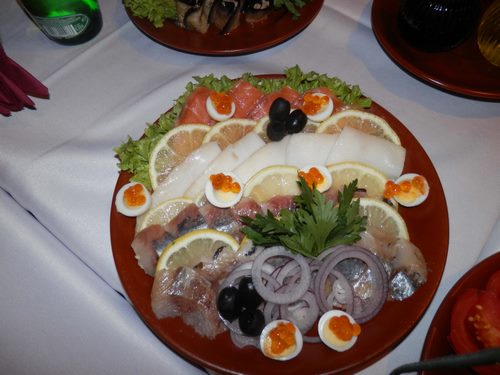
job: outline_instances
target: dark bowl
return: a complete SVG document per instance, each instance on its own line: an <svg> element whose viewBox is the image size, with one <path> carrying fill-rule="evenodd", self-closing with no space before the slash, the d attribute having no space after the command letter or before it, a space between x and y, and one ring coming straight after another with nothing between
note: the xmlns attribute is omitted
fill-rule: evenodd
<svg viewBox="0 0 500 375"><path fill-rule="evenodd" d="M455 47L467 39L473 32L477 26L479 20L481 5L479 0L401 0L398 16L398 27L401 34L410 44L417 48L427 51L436 52L448 50Z"/></svg>

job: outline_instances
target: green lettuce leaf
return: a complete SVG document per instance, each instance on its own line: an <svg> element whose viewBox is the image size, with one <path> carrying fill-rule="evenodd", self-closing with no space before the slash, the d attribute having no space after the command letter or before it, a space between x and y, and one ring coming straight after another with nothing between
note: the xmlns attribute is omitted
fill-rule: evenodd
<svg viewBox="0 0 500 375"><path fill-rule="evenodd" d="M175 20L177 17L176 4L176 0L124 0L124 5L131 10L132 14L137 17L149 20L155 27L159 28L163 26L166 19L170 19Z"/></svg>

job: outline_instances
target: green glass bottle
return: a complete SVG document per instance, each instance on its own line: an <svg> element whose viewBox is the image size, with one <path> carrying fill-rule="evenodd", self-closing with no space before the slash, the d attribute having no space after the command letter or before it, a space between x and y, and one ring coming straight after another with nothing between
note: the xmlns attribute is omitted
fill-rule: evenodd
<svg viewBox="0 0 500 375"><path fill-rule="evenodd" d="M33 21L49 39L61 44L68 45L74 45L84 43L96 36L102 28L102 19L99 5L97 0L21 0L19 2Z"/></svg>

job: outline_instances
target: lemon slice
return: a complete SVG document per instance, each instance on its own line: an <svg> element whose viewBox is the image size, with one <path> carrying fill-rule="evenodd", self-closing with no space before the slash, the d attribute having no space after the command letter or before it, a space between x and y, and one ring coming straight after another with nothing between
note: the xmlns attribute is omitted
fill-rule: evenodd
<svg viewBox="0 0 500 375"><path fill-rule="evenodd" d="M178 238L167 246L162 252L158 260L156 270L157 272L162 269L169 268L177 269L179 267L193 267L201 262L205 262L212 261L215 253L220 253L226 251L230 251L234 252L238 250L240 244L233 237L226 233L211 229L201 229L192 231Z"/></svg>
<svg viewBox="0 0 500 375"><path fill-rule="evenodd" d="M149 164L149 172L151 183L153 190L163 181L171 170L180 163L193 151L201 145L205 136L210 129L210 126L202 124L186 124L174 128L164 135L159 141L153 150L150 157Z"/></svg>
<svg viewBox="0 0 500 375"><path fill-rule="evenodd" d="M369 134L384 138L398 145L401 145L400 139L394 130L390 126L385 119L370 113L358 110L351 109L342 111L336 113L320 124L317 130L318 133L325 133L329 134L340 133L345 126L349 126Z"/></svg>
<svg viewBox="0 0 500 375"><path fill-rule="evenodd" d="M358 189L366 189L367 197L382 200L386 182L387 182L387 177L381 172L379 170L362 163L354 162L343 162L332 164L327 167L332 176L333 181L332 186L336 191L342 190L344 186L356 179L358 180L357 185Z"/></svg>
<svg viewBox="0 0 500 375"><path fill-rule="evenodd" d="M245 186L243 193L243 196L252 198L259 203L264 203L274 196L285 195L300 195L300 189L297 183L298 179L298 170L296 167L284 165L275 165L264 168L251 177Z"/></svg>
<svg viewBox="0 0 500 375"><path fill-rule="evenodd" d="M271 141L267 136L267 127L270 121L268 116L263 116L257 123L253 130L255 132L260 136L263 141L267 143L271 142Z"/></svg>
<svg viewBox="0 0 500 375"><path fill-rule="evenodd" d="M187 198L177 198L168 200L157 206L150 209L142 215L137 217L136 226L136 232L138 232L149 226L157 224L164 225L171 221L175 217L188 205L194 203L193 201Z"/></svg>
<svg viewBox="0 0 500 375"><path fill-rule="evenodd" d="M248 133L253 130L257 123L256 121L248 119L233 119L235 118L220 122L215 125L211 127L210 131L206 134L203 140L203 143L213 142L217 142L221 149L225 149L224 148L240 139Z"/></svg>
<svg viewBox="0 0 500 375"><path fill-rule="evenodd" d="M409 240L409 236L406 224L404 220L396 210L387 204L379 200L371 198L359 198L360 206L360 214L366 216L367 216L367 226L372 226L396 238L401 238Z"/></svg>

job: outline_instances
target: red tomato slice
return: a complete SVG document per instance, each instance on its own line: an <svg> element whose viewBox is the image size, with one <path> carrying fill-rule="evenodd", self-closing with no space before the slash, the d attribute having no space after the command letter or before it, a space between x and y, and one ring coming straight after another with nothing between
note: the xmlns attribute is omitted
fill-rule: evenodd
<svg viewBox="0 0 500 375"><path fill-rule="evenodd" d="M449 337L450 342L455 351L459 354L474 352L480 349L474 337L468 329L466 324L467 318L479 299L479 290L475 289L468 289L458 296L453 308L451 318L451 329Z"/></svg>
<svg viewBox="0 0 500 375"><path fill-rule="evenodd" d="M496 347L500 347L500 298L490 290L486 291L475 289L468 289L459 295L453 307L451 319L451 329L449 337L450 342L455 351L459 354L474 352L483 348ZM474 370L483 375L491 375L500 374L500 365L491 365L487 366L474 367Z"/></svg>
<svg viewBox="0 0 500 375"><path fill-rule="evenodd" d="M500 300L500 270L492 274L489 279L486 286L486 290L490 291L496 294L496 295Z"/></svg>
<svg viewBox="0 0 500 375"><path fill-rule="evenodd" d="M500 347L500 300L494 292L488 290L486 291L481 291L476 306L472 309L469 321L473 321L472 325L473 325L477 340L486 348Z"/></svg>

